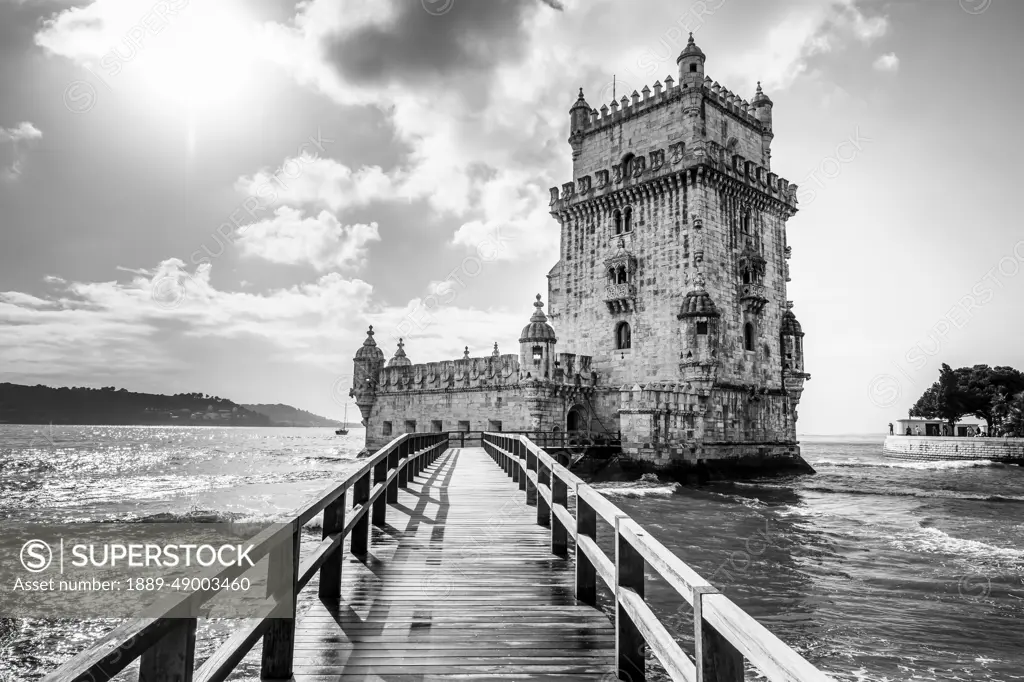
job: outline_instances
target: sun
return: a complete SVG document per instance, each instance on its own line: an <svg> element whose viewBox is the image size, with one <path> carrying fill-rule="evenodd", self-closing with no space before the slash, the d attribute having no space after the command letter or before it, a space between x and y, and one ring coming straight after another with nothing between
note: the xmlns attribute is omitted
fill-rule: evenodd
<svg viewBox="0 0 1024 682"><path fill-rule="evenodd" d="M130 67L135 83L153 103L184 113L192 127L203 121L237 112L241 102L255 94L261 62L259 52L259 24L234 0L217 0L217 2L189 3L178 13L167 18L161 30L139 48Z"/></svg>

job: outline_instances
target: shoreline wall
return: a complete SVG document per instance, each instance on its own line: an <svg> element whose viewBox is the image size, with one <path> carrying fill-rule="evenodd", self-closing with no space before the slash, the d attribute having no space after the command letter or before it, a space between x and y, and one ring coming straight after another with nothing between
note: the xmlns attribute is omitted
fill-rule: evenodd
<svg viewBox="0 0 1024 682"><path fill-rule="evenodd" d="M887 436L883 448L884 452L887 456L902 459L935 461L936 460L988 460L1024 464L1024 438L967 437L907 436Z"/></svg>

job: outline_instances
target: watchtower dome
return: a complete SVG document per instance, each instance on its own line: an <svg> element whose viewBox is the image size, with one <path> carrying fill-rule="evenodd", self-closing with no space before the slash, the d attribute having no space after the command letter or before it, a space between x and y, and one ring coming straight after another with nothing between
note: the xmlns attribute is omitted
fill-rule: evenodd
<svg viewBox="0 0 1024 682"><path fill-rule="evenodd" d="M677 64L679 68L679 87L700 87L703 83L705 77L704 72L704 65L707 57L695 43L691 31L687 44L677 58Z"/></svg>
<svg viewBox="0 0 1024 682"><path fill-rule="evenodd" d="M520 367L533 378L540 379L551 378L554 367L554 351L557 340L554 329L548 324L540 294L538 294L534 303L535 311L531 317L529 323L523 329L520 335Z"/></svg>

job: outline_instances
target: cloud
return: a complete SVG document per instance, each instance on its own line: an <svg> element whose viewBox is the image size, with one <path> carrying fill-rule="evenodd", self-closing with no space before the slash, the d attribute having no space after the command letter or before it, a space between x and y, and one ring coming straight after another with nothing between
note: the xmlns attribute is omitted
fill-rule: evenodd
<svg viewBox="0 0 1024 682"><path fill-rule="evenodd" d="M279 207L273 217L239 229L237 242L244 256L258 257L271 262L287 264L307 264L319 271L357 269L365 264L369 242L380 240L377 224L342 225L334 215L325 210L314 216L304 217L301 211L288 207Z"/></svg>
<svg viewBox="0 0 1024 682"><path fill-rule="evenodd" d="M900 61L898 57L895 53L888 53L880 56L873 62L873 68L878 71L895 72L899 69Z"/></svg>
<svg viewBox="0 0 1024 682"><path fill-rule="evenodd" d="M235 184L237 190L249 196L256 197L268 205L311 205L328 208L332 211L337 212L365 206L376 201L389 200L407 195L403 185L405 178L401 170L386 173L378 166L367 166L354 171L344 164L329 158L316 158L305 156L286 159L276 171L262 170L252 175L239 178Z"/></svg>
<svg viewBox="0 0 1024 682"><path fill-rule="evenodd" d="M11 128L0 128L0 142L5 141L15 142L42 139L42 132L30 122L22 122Z"/></svg>
<svg viewBox="0 0 1024 682"><path fill-rule="evenodd" d="M516 337L532 311L525 301L522 310L483 309L458 306L457 295L428 311L418 297L405 305L380 307L371 302L373 290L369 283L330 272L312 282L260 292L222 290L211 284L212 265L206 264L189 273L181 260L171 258L153 268L132 270L129 281L71 282L49 277L50 292L36 296L16 291L0 292L0 375L34 381L136 381L140 378L199 382L203 377L197 364L228 355L241 366L261 366L271 361L290 367L333 373L350 371L352 356L362 343L367 325L373 324L379 333L378 340L390 357L391 335L407 337L407 350L417 363L461 356L462 347L468 344L475 355L488 355L493 341L501 342L505 353L517 353Z"/></svg>
<svg viewBox="0 0 1024 682"><path fill-rule="evenodd" d="M42 138L42 132L31 123L26 121L9 128L0 127L0 143L10 142L9 163L4 167L0 168L0 178L7 180L15 180L21 175L24 161L24 145L38 140Z"/></svg>
<svg viewBox="0 0 1024 682"><path fill-rule="evenodd" d="M724 75L731 81L753 85L752 80L761 80L766 91L788 88L799 78L808 72L814 57L841 51L853 43L869 44L888 33L890 26L887 16L867 13L853 0L841 0L825 3L816 0L802 1L792 4L779 21L766 30L764 41L734 55L723 55Z"/></svg>

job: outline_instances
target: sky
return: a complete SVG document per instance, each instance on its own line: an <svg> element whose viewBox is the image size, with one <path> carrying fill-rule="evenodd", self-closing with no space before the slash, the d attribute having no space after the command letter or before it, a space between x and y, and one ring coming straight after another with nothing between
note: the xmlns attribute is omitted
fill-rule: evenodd
<svg viewBox="0 0 1024 682"><path fill-rule="evenodd" d="M631 0L153 0L0 0L0 381L59 386L114 386L154 393L203 392L245 403L282 402L340 419L347 399L353 357L371 323L388 358L401 335L413 363L489 354L493 344L510 354L558 255L558 224L548 213L548 189L572 178L568 111L581 86L590 102L610 101L613 75L620 95L676 73L675 60L690 30L707 56L706 75L749 100L759 80L774 104L773 170L799 186L800 212L787 223L791 273L788 296L805 332L806 369L811 373L799 410L798 432L813 434L883 432L936 379L940 363L1023 366L1024 235L1015 199L1024 137L1018 133L1024 4L1010 0Z"/></svg>

